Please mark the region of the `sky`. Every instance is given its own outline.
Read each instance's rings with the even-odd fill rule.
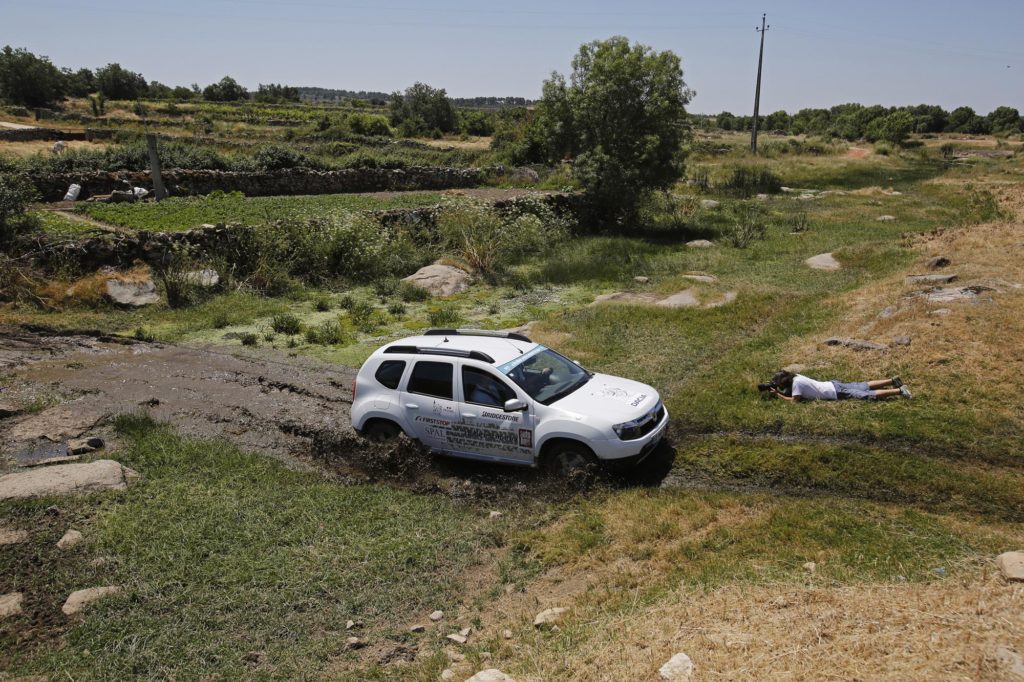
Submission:
[[[1002,104],[1024,110],[1024,0],[929,1],[861,0],[839,3],[827,0],[745,1],[634,0],[628,3],[605,0],[523,0],[500,2],[481,0],[182,0],[131,4],[106,0],[0,0],[0,43],[47,56],[58,66],[95,68],[113,62],[168,85],[209,84],[228,74],[249,88],[269,83],[387,92],[403,89],[418,81],[446,89],[450,96],[539,96],[543,80],[553,71],[569,73],[572,57],[582,43],[617,35],[681,56],[686,84],[697,92],[690,111],[748,113],[752,110],[761,13],[768,14],[761,107],[763,113],[853,102],[889,105],[929,103],[951,108],[965,104],[984,114]]]

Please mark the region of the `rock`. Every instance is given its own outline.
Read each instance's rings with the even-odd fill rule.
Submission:
[[[498,511],[493,511],[493,510],[489,512],[488,518],[491,519],[497,519],[502,517],[503,516],[502,512]]]
[[[889,215],[882,215],[875,219],[879,222],[891,222],[896,220],[895,216]]]
[[[947,274],[936,274],[914,275],[907,276],[905,280],[907,284],[939,284],[952,282],[957,278],[957,274],[953,273]]]
[[[23,594],[19,592],[14,592],[0,596],[0,620],[21,614],[22,610]]]
[[[353,636],[346,639],[346,649],[352,650],[362,648],[366,646],[366,642],[358,637]]]
[[[649,282],[651,278],[644,276],[636,276],[633,278],[634,282],[641,284],[645,284]]]
[[[544,610],[537,614],[533,623],[534,627],[542,627],[555,625],[559,623],[563,620],[564,614],[568,612],[568,608],[560,607],[552,607]]]
[[[361,628],[364,624],[360,621],[356,621],[349,619],[346,623],[346,630],[349,630],[357,628]]]
[[[947,266],[951,264],[950,259],[942,256],[938,256],[931,258],[927,261],[926,266],[929,269],[939,269]]]
[[[20,414],[21,410],[17,407],[11,404],[7,403],[0,402],[0,419],[11,417]]]
[[[813,269],[825,271],[836,271],[841,269],[841,263],[834,258],[832,253],[828,252],[814,256],[805,260],[805,264],[809,267]]]
[[[85,437],[87,438],[75,439],[68,442],[68,448],[72,454],[78,455],[88,453],[104,447],[104,441],[98,437]]]
[[[737,297],[737,292],[733,291],[729,291],[724,293],[721,299],[704,304],[703,308],[714,308],[723,306],[734,301]]]
[[[976,300],[981,292],[986,291],[992,291],[992,288],[980,286],[972,286],[968,287],[956,288],[949,287],[945,288],[939,287],[926,291],[921,294],[925,299],[931,302],[952,302]]]
[[[886,350],[887,346],[866,340],[849,338],[832,337],[824,340],[824,345],[831,346],[842,346],[856,350]]]
[[[220,281],[219,273],[212,269],[207,268],[199,270],[185,273],[184,278],[186,282],[204,288],[211,288],[217,286]]]
[[[448,668],[444,670],[440,675],[440,679],[446,681],[453,680],[455,677],[455,673],[452,669]]]
[[[1003,577],[1009,581],[1024,582],[1024,552],[1018,551],[1010,551],[1002,554],[998,556],[996,562]]]
[[[401,280],[428,291],[435,296],[448,296],[466,291],[469,287],[470,277],[469,273],[456,267],[435,263],[419,269],[416,273]]]
[[[677,653],[670,658],[658,671],[659,677],[664,680],[675,681],[682,681],[689,680],[693,673],[694,668],[693,663],[689,656],[684,653]]]
[[[540,177],[537,171],[528,167],[519,167],[514,170],[512,174],[513,178],[522,181],[530,183],[536,183],[540,181]]]
[[[515,682],[514,678],[497,669],[488,669],[478,672],[466,680],[466,682]]]
[[[471,633],[472,632],[472,628],[471,627],[467,627],[460,630],[459,634],[464,637],[468,637]]]
[[[160,299],[152,280],[145,280],[137,282],[128,282],[116,279],[106,280],[105,291],[106,298],[116,305],[131,308],[136,308],[157,303]]]
[[[816,562],[807,562],[803,564],[803,569],[809,573],[813,574],[816,573]]]
[[[706,248],[713,247],[714,243],[708,240],[703,239],[699,239],[686,242],[686,247],[691,248]]]
[[[117,593],[122,589],[118,586],[105,586],[101,587],[89,588],[76,591],[69,596],[62,608],[63,613],[67,615],[73,615],[79,613],[89,604],[104,597]]]
[[[769,195],[764,193],[758,193],[755,198],[760,201],[765,201],[769,199]],[[813,196],[808,197],[813,199]],[[805,197],[800,197],[803,198]]]
[[[591,305],[596,305],[602,303],[646,304],[648,305],[657,303],[659,299],[658,295],[652,292],[615,292],[607,294],[602,294],[597,296]]]
[[[894,306],[887,306],[877,315],[878,319],[887,319],[893,317],[897,312],[897,308]]]
[[[951,314],[951,310],[947,308],[941,308],[930,311],[930,315],[945,316]]]
[[[72,454],[70,448],[66,443],[36,442],[36,443],[16,453],[15,459],[19,467],[31,467],[79,460],[80,456]]]
[[[661,300],[657,301],[656,305],[663,307],[674,308],[695,307],[699,305],[699,301],[692,289],[687,289],[671,295]]]
[[[910,336],[903,335],[905,336],[896,336],[892,338],[890,342],[890,346],[907,346],[911,345],[912,340]]]
[[[81,532],[70,528],[57,543],[57,548],[64,550],[69,549],[82,542],[83,536]]]
[[[465,656],[459,652],[450,650],[446,650],[446,654],[449,660],[454,663],[458,663],[465,660]]]
[[[998,646],[995,652],[995,657],[996,661],[1001,668],[1014,678],[1024,680],[1024,657],[1008,647],[1004,646]]]
[[[93,410],[76,401],[47,409],[13,426],[9,431],[6,439],[13,442],[36,440],[42,438],[55,442],[61,442],[70,437],[76,437],[93,426],[103,417],[103,413]]]
[[[430,614],[429,617],[430,620],[436,622],[441,620],[444,616],[444,612],[440,610],[436,610]]]
[[[413,633],[421,633],[425,632],[425,626],[421,624],[417,624],[410,627],[409,631]]]
[[[24,542],[28,537],[28,532],[24,530],[0,527],[0,546],[4,546]]]
[[[681,276],[682,278],[705,283],[714,283],[718,281],[718,278],[711,274],[699,271],[691,271]]]
[[[704,199],[700,201],[701,208],[706,209],[716,209],[720,207],[720,202],[715,200],[708,199]]]
[[[798,196],[796,200],[805,201],[814,200],[817,196],[813,194],[805,193]],[[759,199],[760,197],[762,195],[759,195]]]
[[[138,477],[137,473],[113,460],[98,460],[93,462],[65,464],[0,476],[0,500],[50,495],[78,494],[106,490],[116,490],[125,488]]]
[[[509,629],[504,629],[502,635],[503,633],[503,638],[507,640],[511,640],[513,637],[513,632]]]
[[[467,637],[458,633],[454,633],[447,635],[447,639],[458,644],[462,645],[467,642]]]

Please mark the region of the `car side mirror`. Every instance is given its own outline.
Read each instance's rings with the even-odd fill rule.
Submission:
[[[504,404],[504,412],[516,412],[525,411],[528,407],[525,401],[517,398],[507,400]]]

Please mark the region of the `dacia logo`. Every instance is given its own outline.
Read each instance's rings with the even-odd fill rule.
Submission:
[[[647,394],[641,394],[630,403],[633,407],[639,406],[647,397]]]

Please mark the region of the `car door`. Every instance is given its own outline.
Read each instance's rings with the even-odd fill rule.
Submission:
[[[414,364],[409,376],[405,389],[401,394],[401,405],[407,420],[416,438],[429,448],[447,452],[454,450],[450,441],[453,429],[458,423],[460,419],[454,393],[454,380],[455,366],[453,362],[440,360],[417,360]]]
[[[461,449],[492,459],[529,463],[534,461],[534,416],[531,400],[495,372],[465,363],[460,363],[460,399],[459,404],[460,424],[456,429]],[[528,407],[526,411],[504,412],[504,405],[507,400],[517,398],[524,401]]]

